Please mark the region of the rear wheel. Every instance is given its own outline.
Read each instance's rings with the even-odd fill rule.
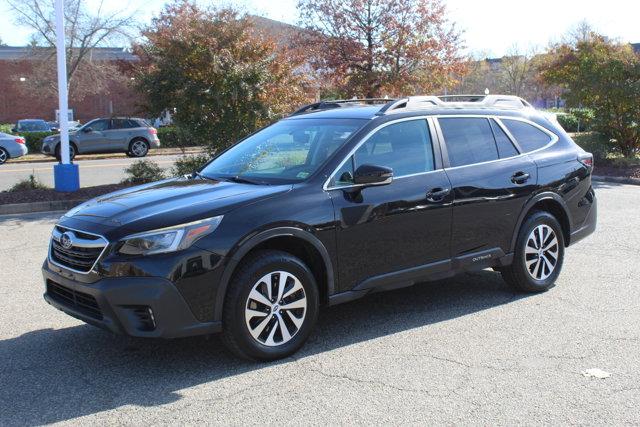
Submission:
[[[317,319],[319,299],[318,292],[314,277],[309,269],[302,261],[286,252],[268,250],[258,252],[243,261],[243,265],[229,285],[223,311],[223,340],[230,351],[243,358],[254,360],[274,360],[289,356],[298,350],[308,338],[314,327]]]
[[[522,225],[517,240],[513,263],[509,266],[501,268],[501,273],[505,281],[515,289],[526,292],[540,292],[545,291],[552,287],[561,271],[564,255],[564,240],[561,227],[556,218],[547,212],[534,212]]]
[[[0,147],[0,165],[5,163],[9,158],[9,154],[8,153],[5,149]]]
[[[149,145],[146,140],[139,138],[134,140],[130,142],[129,149],[127,154],[132,157],[145,157],[149,150]]]

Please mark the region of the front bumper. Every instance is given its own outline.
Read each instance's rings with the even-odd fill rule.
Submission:
[[[118,333],[139,337],[153,337],[172,338],[221,332],[221,322],[200,322],[196,318],[183,298],[174,285],[166,279],[154,277],[133,277],[105,278],[89,284],[73,281],[49,269],[46,260],[42,270],[46,288],[44,299],[52,306],[84,322]]]

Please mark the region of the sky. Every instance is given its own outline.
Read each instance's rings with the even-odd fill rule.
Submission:
[[[521,50],[543,49],[552,41],[557,41],[580,22],[585,20],[601,33],[624,42],[640,42],[640,26],[637,21],[640,14],[640,0],[539,0],[533,1],[511,0],[443,0],[447,7],[449,19],[462,31],[466,53],[483,54],[492,57],[502,56],[515,45]],[[198,4],[232,4],[249,13],[257,14],[296,25],[298,19],[296,8],[297,0],[198,0]],[[30,31],[15,24],[9,11],[7,0],[0,0],[0,39],[6,44],[13,46],[25,45],[29,41]],[[140,21],[146,23],[161,10],[166,0],[104,0],[106,8],[135,10],[139,11]],[[96,6],[99,0],[86,0]]]

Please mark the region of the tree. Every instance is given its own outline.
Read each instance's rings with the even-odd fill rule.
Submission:
[[[312,67],[325,79],[337,88],[346,96],[359,96],[374,97],[384,95],[395,96],[405,94],[424,93],[452,86],[454,77],[463,71],[460,34],[447,19],[445,7],[440,0],[299,0],[298,6],[302,24],[307,30],[297,42],[298,47],[306,52]]]
[[[95,48],[121,42],[128,42],[135,23],[135,13],[126,13],[122,11],[104,12],[102,2],[95,8],[89,9],[83,0],[65,0],[65,15],[67,74],[70,96],[79,101],[88,93],[106,91],[108,82],[118,75],[115,65],[107,62],[94,60],[92,53]],[[37,49],[38,45],[47,48],[56,47],[54,0],[8,0],[10,10],[14,13],[16,23],[29,27],[34,31],[30,41],[34,55],[40,64],[34,68],[32,81],[40,89],[50,93],[57,93],[57,86],[55,60],[55,51],[51,49]]]
[[[133,49],[140,59],[133,72],[136,86],[144,100],[143,108],[151,114],[158,115],[166,109],[175,110],[174,119],[181,129],[187,129],[195,137],[195,142],[206,144],[214,151],[227,146],[295,108],[306,99],[303,74],[299,72],[295,59],[276,47],[274,42],[254,28],[246,17],[229,8],[214,9],[201,9],[193,2],[186,0],[169,4],[143,32],[144,41]]]
[[[593,127],[609,138],[613,139],[617,148],[626,156],[634,156],[640,149],[640,84],[640,58],[629,45],[614,42],[601,35],[592,32],[588,37],[579,37],[572,43],[563,43],[551,49],[548,59],[541,69],[541,78],[545,83],[561,87],[568,106],[593,108],[595,116]]]
[[[3,41],[1,37],[0,38],[0,46],[7,46]]]

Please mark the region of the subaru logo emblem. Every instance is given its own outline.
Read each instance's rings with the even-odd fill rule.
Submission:
[[[67,232],[66,232],[61,235],[60,239],[60,243],[62,247],[66,249],[70,249],[73,245],[73,242],[71,234]]]

